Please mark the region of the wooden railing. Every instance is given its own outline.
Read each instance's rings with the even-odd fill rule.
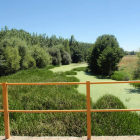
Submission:
[[[10,138],[10,133],[9,118],[9,114],[10,112],[27,113],[49,113],[56,112],[54,113],[63,112],[86,112],[87,114],[87,140],[91,140],[91,112],[118,112],[135,111],[140,111],[140,109],[91,109],[90,106],[90,85],[93,84],[112,84],[129,83],[140,83],[140,81],[124,81],[106,82],[93,82],[88,81],[84,82],[67,82],[49,83],[11,83],[3,82],[5,83],[0,83],[1,86],[2,84],[3,98],[3,110],[0,110],[0,112],[4,112],[4,116],[5,132],[5,138],[8,139]],[[86,84],[86,87],[87,109],[83,110],[9,110],[8,105],[8,85],[16,85],[14,86],[23,85],[78,85],[80,84]]]

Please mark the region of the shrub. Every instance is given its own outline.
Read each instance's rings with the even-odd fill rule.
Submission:
[[[73,71],[66,71],[65,74],[68,75],[77,75],[77,72]]]
[[[102,136],[103,135],[117,136],[122,135],[139,135],[140,133],[140,121],[139,116],[137,113],[131,112],[104,112],[100,113],[94,113],[92,117],[94,118],[92,119],[93,125],[93,129],[94,135]],[[112,95],[104,95],[94,104],[93,108],[96,109],[126,109],[126,108],[122,102],[116,97]]]
[[[80,67],[72,69],[72,71],[81,71],[88,72],[89,70],[89,68],[85,67]]]
[[[47,66],[47,70],[50,69],[54,68],[56,67],[52,65],[48,65],[50,66]]]
[[[123,81],[129,81],[130,77],[130,74],[127,73],[123,71],[115,71],[113,75],[111,77],[112,80]]]

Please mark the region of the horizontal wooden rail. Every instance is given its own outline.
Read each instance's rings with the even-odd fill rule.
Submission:
[[[7,83],[7,85],[73,85],[86,84],[85,82],[65,82],[67,83],[63,82],[59,83],[61,82],[55,82],[53,83]]]
[[[87,110],[8,110],[8,112],[12,112],[21,113],[54,113],[67,112],[67,113],[74,112],[87,112]]]
[[[136,111],[140,111],[140,109],[90,109],[90,85],[93,84],[110,84],[133,83],[140,83],[140,81],[118,81],[96,82],[92,82],[89,81],[85,82],[61,82],[43,83],[0,83],[1,86],[2,84],[3,92],[3,102],[4,110],[0,110],[0,112],[3,112],[4,114],[5,131],[5,135],[6,139],[10,138],[10,134],[9,119],[9,113],[57,113],[64,112],[62,113],[77,112],[86,112],[87,114],[87,139],[90,140],[91,138],[91,117],[90,113],[93,112],[123,112]],[[8,85],[11,86],[18,85],[16,86],[25,85],[78,85],[80,84],[84,84],[86,85],[87,101],[87,109],[81,110],[9,110],[8,107]]]
[[[115,82],[111,81],[113,82],[109,81],[111,82],[90,82],[90,84],[115,84],[128,83],[140,83],[140,81],[113,81]]]
[[[95,110],[91,110],[91,112],[123,112],[136,111],[140,111],[140,109],[93,109]]]
[[[7,83],[7,85],[73,85],[86,84],[86,82],[54,82],[50,83]],[[90,82],[90,84],[114,84],[129,83],[140,83],[140,81],[111,81],[109,82]],[[3,84],[1,83],[0,83],[1,86]]]
[[[8,112],[11,112],[16,113],[14,112],[19,113],[54,113],[67,112],[67,113],[72,112],[87,112],[87,110],[8,110]],[[136,111],[140,111],[140,109],[92,109],[89,111],[94,112],[125,112]],[[4,112],[4,110],[0,110],[0,112]]]

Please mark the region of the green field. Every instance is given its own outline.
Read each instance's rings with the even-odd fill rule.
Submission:
[[[120,98],[120,99],[127,107],[131,109],[135,109],[140,108],[140,90],[135,88],[129,84],[111,84],[105,85],[107,84],[103,84],[101,85],[91,85],[91,97],[94,102],[102,96],[102,95],[107,94],[111,94],[116,96]],[[81,82],[89,81],[94,82],[109,81],[113,81],[115,80],[107,79],[101,79],[103,78],[99,76],[95,76],[88,74],[90,73],[86,73],[82,71],[81,72],[77,72],[77,75],[75,75],[80,81]],[[60,71],[65,71],[73,69],[75,67],[83,67],[87,66],[86,63],[82,63],[78,64],[74,64],[58,67],[51,69],[53,72]],[[84,85],[79,85],[78,90],[79,92],[85,94],[86,96],[86,86]]]

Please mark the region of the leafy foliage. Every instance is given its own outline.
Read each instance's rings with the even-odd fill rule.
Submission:
[[[7,46],[4,50],[4,58],[5,62],[4,63],[5,69],[5,73],[14,72],[20,69],[20,63],[21,57],[19,55],[18,48],[14,48]]]
[[[137,113],[127,112],[103,112],[101,113],[97,113],[93,114],[93,129],[94,135],[102,136],[102,135],[107,136],[111,136],[128,135],[139,135],[140,133],[139,127],[140,127],[139,123],[140,123],[139,115]],[[93,107],[95,109],[124,109],[126,108],[122,102],[116,97],[112,95],[104,95],[98,100],[96,102]]]
[[[53,48],[49,48],[48,50],[50,55],[51,55],[52,59],[52,65],[60,65],[61,63],[61,54],[59,48],[51,47]]]
[[[89,68],[85,67],[79,67],[77,68],[73,68],[72,71],[81,71],[88,72],[89,70]]]
[[[74,39],[74,35],[72,35],[69,41],[69,43],[71,55],[72,62],[75,63],[86,61],[87,51],[89,47],[91,47],[92,44],[88,43],[77,42],[75,38]]]
[[[77,72],[73,71],[66,71],[65,74],[68,75],[77,75]]]
[[[50,64],[51,62],[51,58],[48,52],[44,51],[46,50],[36,45],[35,45],[33,46],[32,46],[31,50],[31,54],[33,58],[34,58],[36,62],[36,66],[40,68],[42,68]]]
[[[8,90],[9,96],[8,95],[9,101],[9,108],[15,110],[15,109],[20,110],[55,110],[86,109],[86,99],[85,95],[80,95],[76,89],[77,85],[60,85],[56,86],[52,85],[51,86],[9,86]],[[86,134],[86,113],[30,113],[32,114],[24,113],[10,113],[10,127],[11,135],[15,135],[22,136],[20,135],[29,136],[55,136],[59,135],[64,136],[82,136]],[[62,72],[54,73],[44,68],[42,69],[37,69],[23,70],[11,75],[2,77],[0,78],[0,82],[27,82],[27,83],[32,82],[80,82],[75,76],[70,77],[66,77],[66,74]],[[3,115],[4,114],[0,113],[0,135],[4,135]],[[2,95],[0,93],[0,99],[2,99]],[[0,108],[2,108],[2,104],[0,104]],[[0,91],[2,90],[0,86]]]
[[[140,80],[140,52],[137,53],[138,58],[137,63],[137,67],[134,69],[133,74],[133,80]],[[139,88],[140,87],[140,83],[132,83],[130,84],[137,88]]]
[[[112,80],[123,81],[129,81],[130,77],[130,74],[127,73],[123,71],[115,71],[111,77]]]
[[[91,56],[89,61],[88,59],[88,63],[91,70],[96,73],[100,74],[111,75],[113,71],[115,71],[117,68],[117,64],[123,56],[124,55],[122,50],[123,49],[119,48],[119,45],[116,38],[112,35],[103,35],[99,37],[98,37],[95,43],[95,48],[94,46]]]

